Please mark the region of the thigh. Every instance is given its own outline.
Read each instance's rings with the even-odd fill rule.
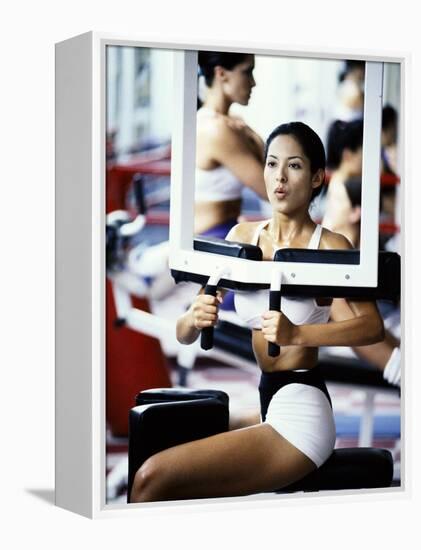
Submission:
[[[165,488],[166,498],[179,499],[245,495],[258,492],[275,490],[298,480],[316,468],[315,464],[269,425],[262,424],[220,434],[200,440],[177,446],[158,453],[151,458]]]

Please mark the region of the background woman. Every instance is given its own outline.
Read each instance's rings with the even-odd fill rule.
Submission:
[[[264,144],[261,138],[239,118],[230,114],[230,108],[233,103],[244,105],[248,104],[255,82],[253,76],[254,56],[247,54],[211,52],[199,52],[199,66],[206,85],[204,102],[197,112],[197,133],[195,191],[195,217],[194,234],[225,238],[230,229],[236,224],[241,213],[243,191],[245,187],[252,189],[261,198],[267,199],[263,175],[263,154]],[[150,290],[154,297],[163,298],[174,294],[175,286],[168,268],[168,241],[142,251],[142,261],[140,267],[135,268],[138,273],[155,281]],[[222,309],[233,310],[233,295],[229,293]],[[183,309],[185,296],[190,300],[189,291],[184,289],[179,292]]]
[[[262,422],[253,426],[220,434],[167,449],[150,457],[137,472],[131,495],[131,502],[244,495],[257,492],[272,491],[290,484],[322,465],[331,454],[335,443],[335,429],[330,398],[317,367],[318,346],[371,344],[383,338],[383,326],[375,305],[370,302],[348,302],[353,317],[343,321],[327,323],[332,306],[324,301],[305,298],[282,298],[281,311],[267,311],[268,290],[236,294],[237,311],[253,330],[253,349],[262,374],[259,386]],[[264,260],[272,260],[275,249],[284,247],[324,249],[351,248],[346,239],[315,224],[308,213],[310,201],[319,192],[324,181],[325,156],[323,146],[318,136],[304,123],[293,123],[278,126],[267,139],[264,174],[268,198],[273,208],[272,219],[261,222],[244,222],[234,227],[227,238],[257,245],[262,249]],[[202,329],[216,324],[222,295],[215,297],[200,293],[177,324],[177,337],[181,343],[190,344],[197,339]],[[268,341],[281,346],[280,356],[274,358],[267,356]]]
[[[199,66],[206,85],[204,101],[197,113],[197,134],[195,208],[195,232],[224,238],[228,232],[236,223],[241,212],[242,200],[242,193],[245,187],[252,189],[259,197],[267,199],[263,175],[263,154],[264,144],[260,137],[240,119],[230,114],[230,107],[235,103],[242,105],[248,104],[255,82],[253,75],[254,63],[254,56],[246,54],[210,52],[199,52]]]
[[[331,172],[327,192],[324,217],[322,223],[325,228],[342,234],[355,245],[352,241],[353,235],[349,231],[348,220],[351,209],[351,204],[344,183],[351,178],[361,178],[362,166],[363,120],[348,122],[337,120],[330,126],[327,142],[327,165]]]

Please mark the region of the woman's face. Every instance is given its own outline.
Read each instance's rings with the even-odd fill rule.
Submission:
[[[310,161],[304,153],[302,148],[298,141],[291,135],[280,135],[273,139],[269,147],[264,170],[264,177],[269,200],[275,212],[291,215],[303,209],[307,212],[313,190],[323,183],[324,171],[319,169],[313,176],[311,172]]]
[[[251,94],[251,90],[256,84],[253,76],[254,62],[254,56],[249,54],[243,62],[237,65],[232,70],[224,69],[223,72],[222,84],[224,93],[231,101],[244,105],[248,104]]]

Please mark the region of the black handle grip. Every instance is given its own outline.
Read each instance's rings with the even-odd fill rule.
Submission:
[[[201,330],[201,348],[205,350],[210,350],[213,346],[213,339],[214,331],[213,327],[208,327]],[[204,294],[209,295],[216,296],[217,290],[217,285],[206,285],[204,290]]]
[[[142,215],[146,213],[146,205],[144,191],[144,179],[142,175],[137,172],[133,177],[132,182],[135,200],[138,213]]]
[[[281,291],[269,290],[269,310],[274,311],[280,311],[281,297]],[[268,355],[271,357],[277,357],[280,353],[280,347],[276,344],[269,342],[268,345]]]

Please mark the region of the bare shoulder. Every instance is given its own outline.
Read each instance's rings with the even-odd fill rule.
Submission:
[[[229,232],[225,239],[229,241],[235,241],[245,243],[250,243],[252,240],[257,227],[260,222],[242,222],[233,227]]]
[[[220,146],[226,147],[231,145],[234,146],[241,142],[240,133],[233,128],[228,117],[226,116],[220,115],[209,119],[202,125],[203,132],[206,133],[208,141],[215,146],[222,145]]]
[[[224,131],[228,126],[228,117],[219,113],[212,113],[211,115],[205,114],[201,114],[200,109],[197,114],[197,127],[199,131],[202,130],[208,133],[216,133],[219,131]]]
[[[232,128],[229,123],[227,119],[222,118],[215,122],[214,130],[215,130],[213,137],[216,143],[220,143],[226,145],[239,143],[240,139],[239,133]]]
[[[325,228],[323,228],[320,244],[320,249],[352,249],[353,247],[349,240],[344,236],[342,234],[336,233]]]

